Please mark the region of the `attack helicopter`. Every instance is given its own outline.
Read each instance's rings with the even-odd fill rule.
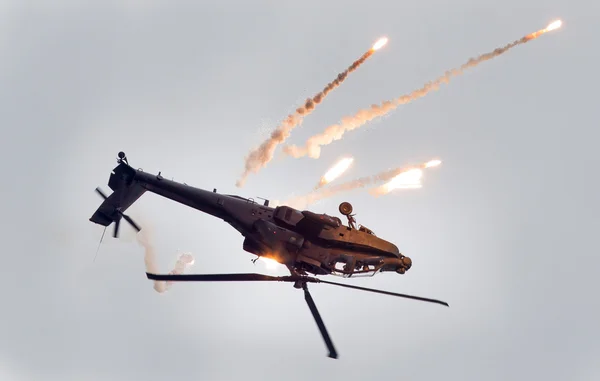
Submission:
[[[307,283],[321,283],[406,298],[449,306],[445,301],[327,281],[316,277],[320,275],[334,275],[346,278],[376,275],[381,272],[393,272],[404,275],[412,266],[412,260],[401,253],[396,245],[377,236],[373,231],[362,225],[357,227],[352,205],[343,201],[339,206],[339,212],[349,220],[345,226],[340,218],[323,213],[319,214],[306,210],[299,210],[285,205],[269,207],[269,199],[260,204],[249,198],[205,190],[164,178],[160,172],[156,175],[131,167],[124,152],[119,152],[116,166],[110,174],[108,184],[113,193],[108,196],[99,188],[95,189],[104,200],[89,220],[106,228],[114,222],[114,237],[118,237],[120,222],[123,218],[139,232],[142,228],[128,216],[123,213],[147,191],[154,193],[216,217],[229,224],[244,237],[242,249],[257,256],[255,260],[262,257],[272,259],[286,266],[290,276],[273,276],[252,273],[240,274],[186,274],[174,275],[146,273],[148,279],[158,281],[267,281],[290,282],[297,288],[304,291],[305,299],[328,349],[330,358],[338,358],[337,352],[307,287]]]

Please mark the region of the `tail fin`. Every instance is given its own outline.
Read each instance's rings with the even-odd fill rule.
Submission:
[[[89,220],[95,223],[106,227],[115,221],[115,236],[116,238],[120,219],[124,218],[130,223],[139,231],[141,228],[127,216],[123,214],[127,209],[145,193],[146,189],[135,180],[136,170],[126,163],[120,160],[120,164],[114,168],[109,178],[108,186],[114,191],[111,195],[107,197],[97,188],[97,192],[105,199]]]

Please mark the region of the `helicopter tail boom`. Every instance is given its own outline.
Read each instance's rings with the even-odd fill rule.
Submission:
[[[228,196],[218,194],[215,190],[211,192],[166,179],[161,176],[160,171],[157,176],[130,166],[124,153],[120,152],[117,166],[113,169],[107,185],[114,191],[109,197],[96,187],[96,191],[104,200],[89,220],[105,227],[115,222],[115,232],[113,236],[117,237],[120,221],[122,217],[140,232],[141,228],[127,216],[123,213],[146,192],[148,191],[202,211],[219,218],[225,219],[228,215],[225,209],[223,199],[228,198],[228,204],[248,204],[249,200],[241,201],[237,198],[232,198]]]

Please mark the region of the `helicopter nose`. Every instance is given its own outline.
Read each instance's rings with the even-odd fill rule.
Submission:
[[[400,274],[404,274],[407,270],[411,268],[412,264],[412,260],[408,257],[404,257],[400,259],[400,263],[398,269],[397,267],[396,272]]]

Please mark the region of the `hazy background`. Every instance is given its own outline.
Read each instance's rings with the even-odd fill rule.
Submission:
[[[2,304],[0,322],[0,380],[287,380],[326,379],[363,380],[598,380],[600,376],[599,246],[598,110],[598,1],[460,1],[319,1],[191,2],[161,1],[46,2],[3,1],[0,10],[0,153],[2,160]],[[301,293],[288,284],[176,284],[165,294],[156,293],[144,273],[143,253],[130,226],[123,223],[119,240],[112,239],[110,227],[95,263],[93,259],[103,228],[87,221],[102,200],[93,190],[99,185],[108,192],[107,180],[119,150],[125,151],[134,167],[208,189],[250,197],[281,199],[310,190],[329,166],[343,154],[355,155],[355,166],[341,181],[439,157],[444,164],[425,173],[423,187],[374,198],[365,191],[344,194],[315,206],[313,210],[336,215],[340,201],[353,203],[359,221],[396,244],[415,264],[405,276],[386,274],[349,283],[443,299],[451,308],[317,284],[310,288],[341,357],[331,361]],[[563,28],[517,48],[456,78],[448,85],[323,149],[321,159],[275,160],[239,190],[234,184],[244,167],[244,157],[286,115],[324,87],[383,35],[390,37],[389,44],[348,77],[293,133],[289,143],[303,143],[306,138],[364,107],[403,95],[474,57],[542,28],[558,17],[564,21]],[[197,259],[192,272],[256,272],[286,274],[249,261],[255,257],[241,250],[242,236],[223,222],[152,194],[146,194],[129,211],[153,236],[163,272],[171,271],[178,250],[190,251]]]

